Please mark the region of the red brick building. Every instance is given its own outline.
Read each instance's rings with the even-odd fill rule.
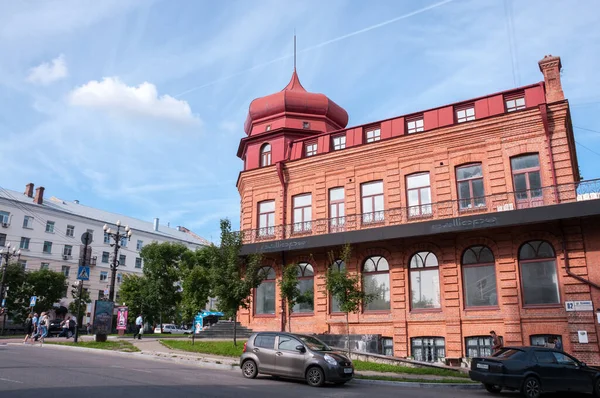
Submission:
[[[286,321],[277,283],[284,264],[297,263],[301,290],[313,290],[314,304],[297,306],[292,316],[292,330],[300,332],[344,334],[345,318],[325,289],[324,273],[329,266],[344,266],[349,272],[361,274],[363,288],[378,296],[359,313],[350,315],[351,334],[381,334],[393,348],[393,355],[428,361],[462,358],[489,353],[488,331],[494,329],[507,345],[542,344],[550,337],[562,339],[565,350],[592,364],[600,364],[599,331],[595,310],[600,304],[600,181],[580,181],[569,106],[560,82],[561,58],[548,56],[538,63],[545,81],[510,90],[360,126],[347,128],[348,114],[327,96],[305,91],[295,71],[289,84],[280,92],[252,101],[238,155],[245,163],[237,184],[241,197],[241,228],[244,233],[243,253],[263,252],[269,276],[254,293],[251,309],[240,312],[240,322],[256,330],[283,330]],[[353,259],[346,264],[330,264],[328,253],[347,243],[353,247]]]

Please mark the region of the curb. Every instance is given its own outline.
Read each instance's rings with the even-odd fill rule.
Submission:
[[[483,389],[483,386],[481,384],[447,383],[433,383],[411,382],[394,381],[382,380],[376,380],[357,378],[353,378],[351,383],[365,384],[369,384],[390,385],[402,387],[422,388],[433,389],[443,389],[472,390],[476,390]]]

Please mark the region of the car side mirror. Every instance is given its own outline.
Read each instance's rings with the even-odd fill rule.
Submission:
[[[306,348],[302,345],[297,345],[296,348],[297,351],[304,353],[306,350]]]

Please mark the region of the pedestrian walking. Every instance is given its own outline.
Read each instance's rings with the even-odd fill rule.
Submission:
[[[499,351],[503,348],[503,344],[501,338],[498,336],[494,330],[490,331],[490,335],[492,338],[492,354],[493,354]]]
[[[40,335],[40,316],[38,316],[38,313],[34,313],[34,315],[32,319],[32,321],[34,328],[34,333],[32,337],[33,337],[34,341],[37,341]]]
[[[136,327],[136,332],[133,337],[135,340],[136,336],[140,341],[143,334],[143,318],[141,313],[136,319],[135,321]]]
[[[45,342],[45,338],[48,334],[48,332],[50,325],[50,320],[46,312],[42,312],[41,316],[40,317],[40,322],[39,329],[41,330],[40,339],[40,346],[43,346],[44,340]]]
[[[86,326],[87,333],[89,336],[92,332],[92,325],[88,322]]]
[[[68,338],[69,327],[69,323],[70,317],[68,317],[61,322],[62,330],[58,337],[63,337]]]
[[[68,336],[67,338],[73,337],[75,333],[75,330],[77,326],[77,323],[74,317],[71,317],[68,323]]]
[[[24,325],[26,334],[23,344],[27,344],[28,341],[31,337],[32,339],[34,328],[33,315],[30,313],[27,318]]]

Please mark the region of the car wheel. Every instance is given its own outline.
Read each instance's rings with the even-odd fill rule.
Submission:
[[[522,395],[527,398],[539,398],[541,394],[541,387],[540,383],[538,379],[534,377],[529,377],[525,379],[521,391]]]
[[[321,368],[317,367],[312,367],[310,368],[309,368],[306,374],[306,380],[309,385],[313,387],[319,387],[323,385],[325,381],[325,379],[324,374]]]
[[[255,379],[258,373],[258,369],[256,363],[252,360],[246,360],[242,365],[242,372],[244,377],[250,379]]]
[[[489,392],[492,393],[500,393],[502,390],[502,386],[490,384],[484,384],[485,389]]]

